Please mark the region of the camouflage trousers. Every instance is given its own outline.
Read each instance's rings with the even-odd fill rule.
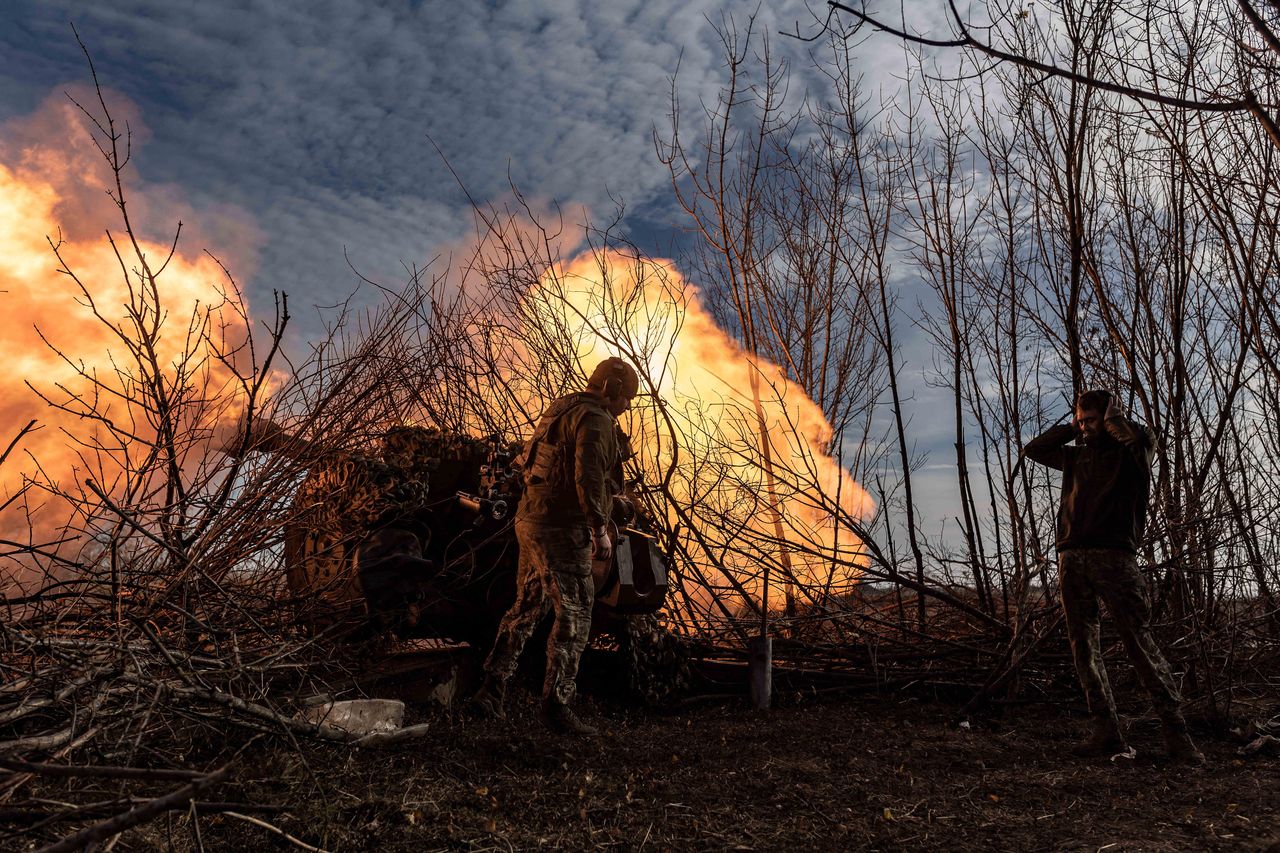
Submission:
[[[1059,553],[1061,595],[1066,625],[1076,670],[1092,717],[1118,720],[1103,658],[1100,636],[1099,601],[1105,604],[1140,681],[1150,696],[1156,711],[1165,725],[1182,726],[1180,700],[1170,667],[1155,641],[1149,628],[1150,610],[1145,583],[1133,554],[1116,549],[1073,549]]]
[[[594,593],[591,571],[592,539],[588,528],[557,529],[518,520],[515,527],[519,548],[516,600],[501,621],[494,647],[485,663],[485,669],[493,677],[505,683],[515,670],[524,645],[548,611],[553,611],[553,623],[547,646],[547,662],[543,696],[567,704],[574,696],[579,662],[590,632]]]

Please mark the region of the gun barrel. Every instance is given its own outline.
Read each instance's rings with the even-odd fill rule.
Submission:
[[[478,515],[482,515],[496,521],[505,520],[509,512],[509,505],[505,500],[499,499],[495,500],[474,495],[461,491],[456,493],[456,497],[460,506]]]

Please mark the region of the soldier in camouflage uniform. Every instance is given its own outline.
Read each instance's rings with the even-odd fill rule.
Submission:
[[[520,550],[517,599],[502,620],[493,649],[485,663],[486,679],[471,705],[484,716],[501,716],[505,685],[515,669],[524,644],[550,609],[555,614],[548,644],[542,715],[549,728],[564,733],[595,735],[597,730],[578,719],[568,705],[574,695],[578,664],[590,632],[594,593],[591,571],[592,558],[609,560],[613,549],[608,530],[615,494],[621,490],[621,460],[626,443],[615,419],[627,410],[639,387],[635,370],[619,358],[601,361],[590,378],[585,391],[556,399],[544,414],[518,462],[524,473],[525,489],[514,523]]]
[[[1156,436],[1152,430],[1125,417],[1109,391],[1087,391],[1079,397],[1073,423],[1056,426],[1029,442],[1022,451],[1027,458],[1064,472],[1057,530],[1062,606],[1077,673],[1092,717],[1091,734],[1072,751],[1083,757],[1114,754],[1126,750],[1102,656],[1098,599],[1105,603],[1140,680],[1150,696],[1162,723],[1166,747],[1173,760],[1196,764],[1205,760],[1189,737],[1171,670],[1149,630],[1150,610],[1145,583],[1135,556],[1144,533]]]

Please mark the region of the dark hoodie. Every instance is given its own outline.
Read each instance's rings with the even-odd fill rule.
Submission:
[[[1021,452],[1032,461],[1063,471],[1062,492],[1057,524],[1057,547],[1059,551],[1083,548],[1107,548],[1136,553],[1145,531],[1150,490],[1150,475],[1156,440],[1155,431],[1126,418],[1114,417],[1105,421],[1105,430],[1094,445],[1069,445],[1078,434],[1071,425],[1055,426],[1028,443]]]

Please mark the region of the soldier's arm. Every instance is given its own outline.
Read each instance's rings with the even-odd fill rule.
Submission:
[[[1066,445],[1077,436],[1075,428],[1069,424],[1060,424],[1049,429],[1026,444],[1022,450],[1022,455],[1035,462],[1060,470],[1064,470],[1067,451]]]
[[[614,446],[613,423],[607,415],[587,410],[572,423],[573,430],[574,458],[573,462],[574,482],[580,505],[594,529],[604,525],[610,516],[612,507],[612,495],[609,486],[609,477],[617,454]]]
[[[1111,436],[1122,444],[1132,453],[1139,463],[1149,466],[1154,455],[1155,441],[1155,434],[1153,430],[1126,417],[1117,405],[1109,408],[1103,426]]]
[[[611,487],[614,494],[623,494],[627,493],[624,467],[624,463],[634,456],[629,437],[615,421],[613,427],[614,445],[616,449],[616,459],[610,470]]]

